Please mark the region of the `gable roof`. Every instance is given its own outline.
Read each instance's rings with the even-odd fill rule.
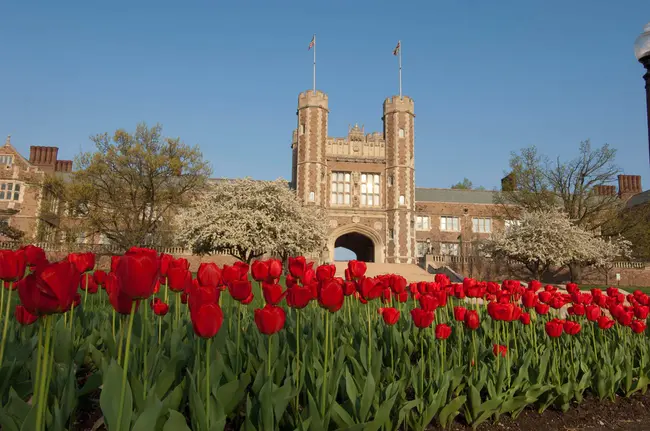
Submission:
[[[626,203],[626,208],[631,208],[635,206],[642,205],[647,203],[650,202],[650,190],[648,190],[641,193],[635,195],[630,198]]]

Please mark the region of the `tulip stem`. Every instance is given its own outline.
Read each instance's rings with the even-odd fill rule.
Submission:
[[[0,367],[2,366],[3,362],[6,343],[6,338],[10,316],[11,303],[12,291],[12,285],[10,282],[9,294],[8,292],[6,306],[4,316],[3,328],[2,333],[2,339],[0,342]],[[4,292],[4,279],[2,282],[2,289]]]
[[[41,431],[44,427],[44,416],[47,403],[47,390],[46,385],[48,381],[48,376],[50,363],[49,362],[50,356],[49,352],[50,346],[52,327],[52,320],[51,316],[47,315],[44,318],[46,331],[45,336],[45,345],[43,351],[43,355],[41,372],[39,378],[39,393],[38,398],[39,404],[37,405],[36,420],[36,425],[35,427],[36,431]]]
[[[143,399],[146,400],[147,393],[148,377],[148,322],[149,324],[148,315],[148,306],[143,307],[144,318],[143,322],[142,327],[143,336],[142,341],[144,345],[143,353],[144,355],[144,374],[143,395]]]
[[[4,309],[4,303],[5,285],[5,281],[3,280],[1,281],[0,290],[0,310]],[[5,318],[5,316],[1,316],[4,318]]]
[[[367,308],[368,332],[368,370],[372,369],[372,341],[371,320],[370,305],[368,304],[366,310]]]
[[[296,373],[296,378],[295,376],[296,385],[299,389],[300,366],[300,339],[301,335],[300,330],[300,311],[297,309],[295,309],[296,315]],[[298,396],[297,394],[296,403],[296,407],[298,404]]]
[[[236,342],[236,352],[237,350],[236,359],[236,371],[238,375],[240,372],[240,349],[241,327],[241,318],[242,316],[241,303],[238,302],[237,310],[238,314],[238,328]]]
[[[206,410],[206,417],[207,429],[210,429],[210,392],[211,387],[210,372],[210,362],[211,338],[206,339],[206,385],[205,392],[206,398],[205,396]]]
[[[325,416],[325,410],[327,393],[328,371],[328,361],[329,339],[329,311],[324,310],[325,314],[325,331],[324,370],[323,382],[322,387],[321,410],[321,417],[324,418]]]
[[[137,301],[133,301],[131,307],[129,318],[129,322],[127,332],[126,343],[124,357],[124,364],[122,377],[122,381],[119,404],[118,417],[115,430],[118,431],[121,429],[121,424],[123,415],[124,403],[127,381],[128,367],[131,337],[135,312]]]
[[[84,302],[84,308],[85,308],[87,300],[88,292],[88,275],[86,272],[84,275],[85,281],[85,285]]]
[[[163,321],[163,317],[161,316],[158,320],[158,342],[159,346],[161,344],[162,326]]]
[[[38,338],[37,359],[36,364],[36,368],[33,380],[33,386],[32,405],[38,405],[38,400],[40,384],[40,376],[42,364],[43,342],[43,325],[39,324]]]
[[[272,334],[268,336],[267,363],[267,375],[270,379],[271,377],[271,358],[272,340]]]

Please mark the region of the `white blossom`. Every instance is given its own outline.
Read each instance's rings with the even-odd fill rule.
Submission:
[[[177,219],[178,229],[178,241],[191,247],[195,252],[204,254],[219,251],[226,251],[247,262],[265,252],[283,257],[321,251],[324,247],[327,229],[325,218],[317,208],[302,203],[284,180],[266,181],[257,181],[247,178],[219,182],[213,185],[206,194],[196,201],[193,206],[182,211]]]

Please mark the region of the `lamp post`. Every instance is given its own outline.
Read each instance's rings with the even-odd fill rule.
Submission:
[[[637,59],[646,69],[646,73],[644,74],[646,93],[647,121],[648,130],[649,148],[650,151],[650,22],[644,26],[643,32],[636,40],[634,46],[634,51]]]

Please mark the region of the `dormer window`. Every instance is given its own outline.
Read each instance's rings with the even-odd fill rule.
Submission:
[[[0,155],[0,166],[3,165],[12,165],[13,157],[12,155]]]

